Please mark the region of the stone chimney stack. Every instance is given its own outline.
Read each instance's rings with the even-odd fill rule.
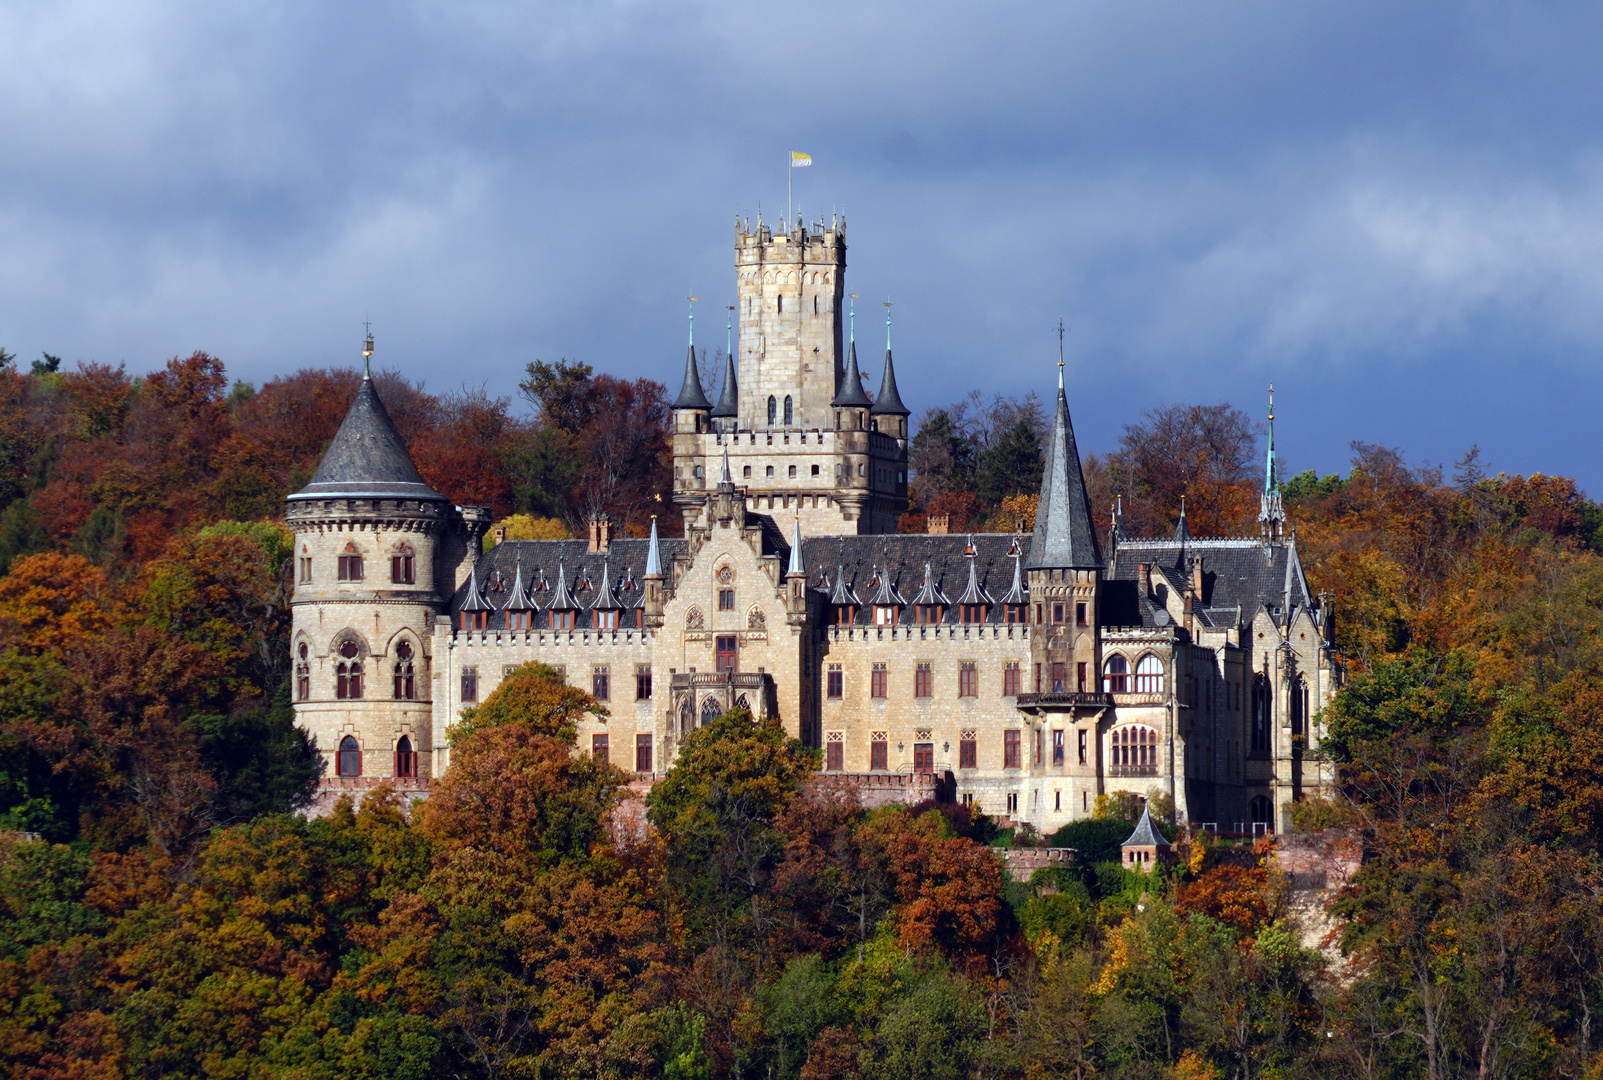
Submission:
[[[1152,588],[1152,567],[1150,563],[1139,563],[1138,568],[1138,585],[1143,596],[1151,597],[1153,593]]]
[[[599,515],[591,518],[589,522],[589,531],[588,552],[606,554],[609,550],[611,535],[611,526],[610,519],[604,515]]]
[[[507,530],[505,526],[496,526],[493,531],[494,546],[498,546],[505,542]]]
[[[929,516],[927,520],[927,533],[931,535],[946,535],[949,531],[950,515],[942,513]]]

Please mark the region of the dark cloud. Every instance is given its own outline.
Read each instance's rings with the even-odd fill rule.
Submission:
[[[1478,441],[1496,468],[1571,472],[1603,495],[1603,463],[1574,413],[1603,394],[1603,163],[1597,8],[1576,3],[1169,3],[706,5],[474,3],[213,5],[129,1],[13,4],[0,13],[0,341],[13,350],[152,365],[171,354],[207,347],[244,378],[354,358],[362,315],[372,313],[383,357],[441,388],[472,381],[508,393],[527,359],[568,355],[620,373],[673,378],[687,292],[706,298],[709,330],[732,288],[730,228],[735,214],[783,208],[786,148],[809,149],[817,164],[795,178],[808,217],[843,207],[850,217],[851,285],[873,312],[864,336],[878,335],[878,299],[896,297],[898,366],[915,409],[980,382],[1003,393],[1050,386],[1058,315],[1066,317],[1082,443],[1106,448],[1142,409],[1166,400],[1228,400],[1257,409],[1266,381],[1277,381],[1292,465],[1336,470],[1352,437],[1401,445],[1411,457],[1447,460]]]

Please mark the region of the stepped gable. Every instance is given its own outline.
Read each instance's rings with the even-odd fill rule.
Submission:
[[[828,598],[843,583],[862,599],[852,625],[873,626],[872,607],[877,590],[868,585],[876,570],[887,573],[905,601],[900,624],[915,624],[914,598],[924,586],[924,564],[929,562],[931,587],[950,597],[965,593],[972,563],[978,586],[994,597],[1007,591],[1013,579],[1014,559],[1008,554],[1016,540],[1027,555],[1031,537],[1002,533],[972,535],[976,553],[972,561],[964,553],[971,539],[963,534],[932,535],[894,534],[832,536],[803,539],[804,559],[810,566],[838,568],[826,576],[810,575],[809,589]],[[1000,601],[996,601],[987,612],[987,623],[994,624],[1005,622]],[[948,600],[942,621],[947,625],[960,622],[955,603]]]
[[[290,501],[332,498],[371,498],[449,501],[424,482],[387,413],[371,379],[364,377],[344,420],[307,486],[289,497]]]
[[[472,575],[485,599],[498,611],[506,606],[520,569],[531,597],[540,611],[549,608],[551,592],[536,592],[534,584],[543,577],[549,588],[556,588],[560,564],[565,573],[569,593],[581,609],[591,609],[605,575],[609,581],[615,603],[628,610],[641,606],[649,539],[612,539],[607,554],[589,552],[587,539],[564,540],[505,541],[479,557]],[[686,549],[683,540],[659,540],[659,550],[665,564]],[[454,616],[468,599],[468,587],[465,583],[451,599],[448,611]],[[593,588],[580,590],[580,582],[591,581]]]
[[[1153,626],[1152,615],[1156,607],[1138,594],[1139,564],[1151,565],[1154,583],[1161,581],[1177,592],[1189,581],[1187,572],[1177,566],[1181,556],[1202,558],[1203,592],[1200,608],[1195,612],[1205,626],[1236,626],[1238,618],[1250,620],[1260,606],[1267,608],[1278,623],[1284,624],[1286,607],[1317,607],[1317,600],[1309,592],[1294,546],[1248,538],[1198,539],[1192,536],[1181,543],[1172,540],[1119,542],[1112,574],[1103,587],[1103,624],[1111,626]]]

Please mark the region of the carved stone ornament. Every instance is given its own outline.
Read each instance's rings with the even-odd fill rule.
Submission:
[[[735,572],[732,566],[726,564],[717,568],[716,573],[717,580],[720,584],[727,585],[731,584],[735,578]]]
[[[693,607],[687,612],[686,619],[686,630],[700,630],[704,628],[704,618],[703,614],[699,608]]]
[[[752,608],[748,615],[747,628],[750,631],[762,632],[766,630],[766,617],[762,610],[758,608]]]

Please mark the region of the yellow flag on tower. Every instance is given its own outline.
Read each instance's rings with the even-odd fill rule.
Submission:
[[[792,150],[790,153],[791,157],[791,165],[793,168],[804,167],[810,167],[812,163],[812,159],[809,154]]]

